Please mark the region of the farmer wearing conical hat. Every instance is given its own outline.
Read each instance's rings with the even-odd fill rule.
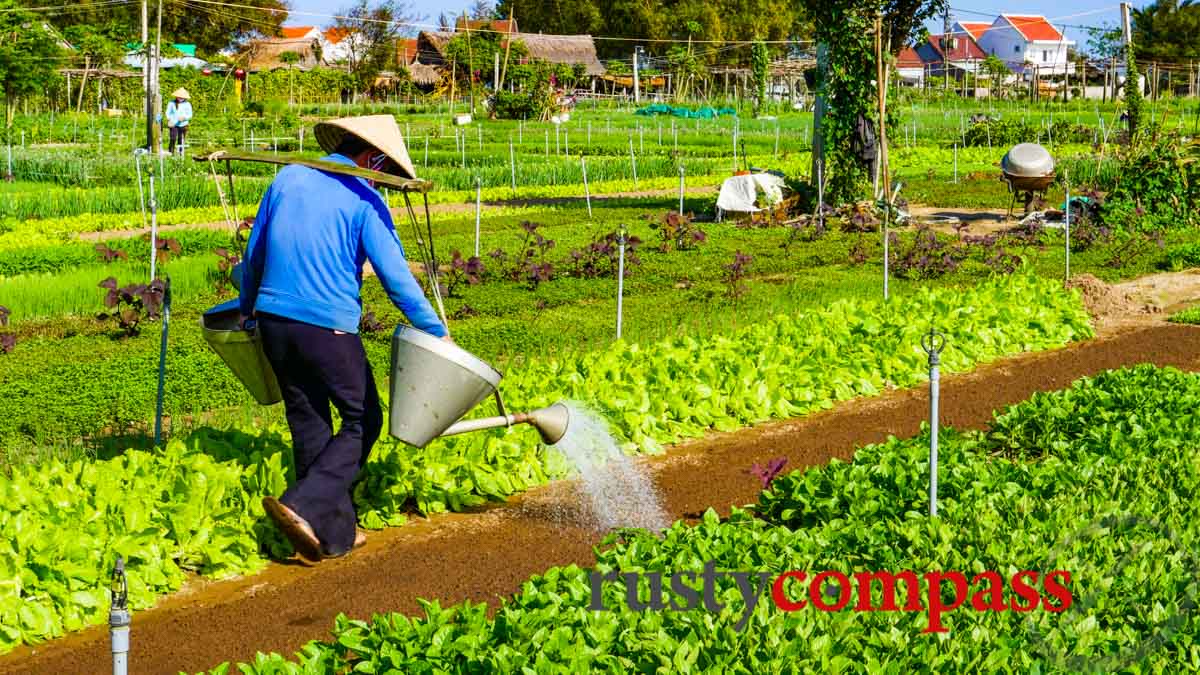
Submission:
[[[256,319],[265,352],[279,382],[292,437],[297,481],[279,498],[265,497],[264,509],[303,557],[311,561],[343,555],[365,543],[365,535],[357,530],[352,488],[383,426],[380,398],[359,334],[363,262],[369,261],[392,302],[421,330],[449,341],[448,333],[411,272],[383,197],[365,179],[291,164],[280,171],[262,199],[247,246],[240,297],[243,322]],[[415,172],[394,117],[382,115],[339,119],[318,124],[314,135],[327,153],[323,160],[415,179]],[[342,425],[334,430],[330,405],[337,409]]]
[[[184,88],[180,88],[172,93],[172,100],[167,107],[166,114],[169,131],[169,152],[174,154],[178,145],[181,151],[190,121],[193,115],[192,107],[190,103],[190,95]]]

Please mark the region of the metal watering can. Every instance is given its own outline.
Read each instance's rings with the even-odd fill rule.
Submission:
[[[486,429],[525,423],[535,427],[546,444],[552,445],[561,440],[569,424],[569,409],[561,402],[529,412],[508,414],[497,387],[502,375],[488,364],[461,348],[410,326],[400,325],[392,336],[389,434],[410,445],[422,448],[435,438]],[[466,421],[461,418],[490,395],[495,397],[500,415]]]
[[[434,438],[493,428],[529,424],[535,427],[546,444],[553,445],[563,438],[570,420],[569,410],[562,402],[529,412],[507,413],[498,389],[501,374],[488,364],[460,347],[412,327],[399,325],[393,335],[391,357],[389,434],[409,445],[424,449]],[[260,404],[271,405],[283,400],[279,386],[256,331],[239,329],[238,301],[234,300],[212,308],[201,317],[202,334],[208,343]],[[500,415],[469,420],[461,419],[488,396],[495,396]]]

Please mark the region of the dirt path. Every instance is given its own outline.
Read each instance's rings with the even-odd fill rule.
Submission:
[[[975,235],[988,234],[1015,226],[1020,220],[1008,220],[1006,210],[1002,209],[992,209],[949,207],[933,207],[921,205],[909,205],[909,215],[916,220],[929,222],[934,231],[956,234],[955,226],[960,223],[967,223],[967,233]]]
[[[312,567],[279,564],[256,576],[221,583],[198,583],[152,610],[135,613],[132,631],[131,671],[138,673],[195,672],[226,660],[249,660],[259,651],[291,654],[310,639],[325,638],[338,612],[361,618],[385,611],[419,612],[417,598],[438,599],[444,606],[467,599],[492,602],[517,591],[526,578],[556,564],[590,564],[599,534],[571,522],[576,500],[571,482],[536,489],[499,507],[475,514],[452,514],[374,534],[366,547],[349,558]],[[669,456],[642,460],[650,469],[672,515],[693,520],[710,505],[727,514],[730,506],[752,502],[758,494],[758,481],[745,472],[750,464],[785,455],[788,469],[821,464],[833,457],[849,458],[855,446],[915,434],[927,414],[927,390],[915,387],[845,404],[806,418],[769,424],[730,434],[718,434],[674,448]],[[942,423],[962,428],[981,427],[991,420],[992,410],[1024,399],[1034,392],[1061,388],[1077,378],[1110,368],[1148,362],[1200,371],[1200,328],[1142,321],[1097,339],[1063,349],[1007,359],[963,375],[945,376],[942,386]],[[0,659],[0,673],[102,673],[110,669],[107,628],[95,628],[34,649],[23,648]]]
[[[483,201],[481,206],[485,208],[545,206],[569,204],[582,204],[585,200],[582,195],[578,197],[538,198]],[[661,197],[678,195],[678,189],[666,189],[634,192],[622,192],[591,196],[591,202],[601,205],[605,202],[619,199]],[[82,241],[101,241],[141,236],[149,233],[151,228],[138,228],[133,229],[78,233],[77,238]],[[228,222],[219,222],[165,225],[158,227],[158,232],[163,234],[185,229],[231,229]],[[450,214],[474,211],[474,203],[462,203],[430,204],[430,214]],[[685,189],[685,194],[694,196],[717,192],[717,186],[704,186]],[[403,209],[395,208],[392,213],[398,218],[404,215]],[[239,208],[239,215],[243,214],[244,206]]]

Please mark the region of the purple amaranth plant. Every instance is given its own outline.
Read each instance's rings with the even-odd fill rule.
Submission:
[[[744,281],[753,258],[751,255],[736,250],[733,262],[724,266],[729,297],[734,301],[736,307],[736,302],[750,290]]]
[[[16,341],[16,336],[8,332],[0,333],[0,353],[11,353],[15,347]],[[0,327],[7,327],[9,324],[9,319],[11,312],[6,306],[0,306]]]
[[[764,490],[768,488],[770,484],[782,471],[787,462],[787,457],[779,457],[769,460],[765,466],[761,466],[757,463],[753,464],[748,473],[758,478],[762,484]]]
[[[119,260],[126,260],[128,256],[125,251],[113,249],[103,243],[97,243],[94,247],[98,254],[102,262],[109,263]]]
[[[571,252],[571,261],[574,267],[572,275],[583,278],[616,277],[619,265],[620,249],[620,234],[615,231],[599,236],[581,249],[576,249]],[[625,264],[624,275],[627,279],[632,274],[632,268],[641,264],[637,251],[642,242],[638,236],[626,236],[625,241]]]
[[[116,322],[126,337],[132,337],[139,334],[139,325],[144,320],[153,320],[157,318],[162,307],[165,291],[165,283],[159,279],[155,279],[149,284],[132,284],[120,287],[115,277],[108,277],[99,283],[98,287],[108,290],[102,302],[107,310],[98,314],[97,318],[102,321],[112,320]]]
[[[647,215],[651,227],[658,230],[661,238],[659,250],[664,253],[669,252],[673,249],[682,251],[692,249],[706,242],[707,236],[695,223],[691,215],[670,211],[658,219]]]
[[[482,283],[485,268],[482,260],[477,255],[465,259],[459,250],[453,250],[449,271],[446,276],[447,284],[447,295],[451,297],[458,297],[457,292],[462,284],[475,285]]]
[[[235,281],[233,277],[234,269],[241,260],[241,256],[234,251],[224,248],[217,248],[214,252],[218,257],[217,268],[218,270],[215,279],[215,284],[218,295],[224,295],[235,285]]]

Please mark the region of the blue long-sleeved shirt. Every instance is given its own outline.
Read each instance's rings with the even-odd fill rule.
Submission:
[[[331,329],[357,334],[361,315],[362,266],[368,259],[391,300],[417,328],[442,338],[447,332],[410,270],[391,217],[382,196],[361,178],[330,173],[292,164],[281,170],[264,195],[255,219],[244,260],[240,300],[241,314],[248,315],[255,310]],[[353,160],[334,153],[323,159],[353,166]]]
[[[189,101],[185,100],[179,103],[173,100],[167,104],[166,114],[169,127],[187,127],[193,115],[192,107]]]

